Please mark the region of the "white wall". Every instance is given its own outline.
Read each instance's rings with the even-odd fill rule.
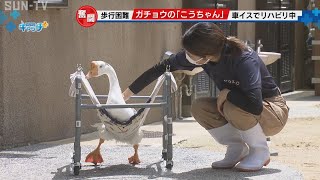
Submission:
[[[238,38],[242,39],[243,40],[248,40],[252,42],[250,43],[255,43],[255,23],[238,23]],[[256,0],[247,0],[239,2],[238,3],[238,10],[255,10],[256,8]]]

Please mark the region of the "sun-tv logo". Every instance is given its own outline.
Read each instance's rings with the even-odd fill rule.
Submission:
[[[5,0],[4,3],[4,10],[7,11],[11,11],[15,10],[20,11],[32,9],[38,10],[41,9],[46,10],[48,2],[49,1],[43,0],[25,1],[19,0]]]

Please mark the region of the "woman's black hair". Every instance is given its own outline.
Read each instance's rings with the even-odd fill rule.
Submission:
[[[224,33],[216,24],[207,22],[201,22],[194,25],[184,33],[182,40],[182,44],[185,49],[192,54],[196,55],[200,57],[204,57],[208,55],[219,57],[222,51],[226,44],[230,47],[230,53],[233,55],[238,55],[248,48],[242,41],[235,37],[226,37]]]

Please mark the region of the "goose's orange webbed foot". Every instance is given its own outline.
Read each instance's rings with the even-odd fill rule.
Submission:
[[[137,144],[132,147],[134,147],[134,151],[135,151],[134,155],[129,158],[128,159],[129,163],[133,165],[139,164],[141,162],[138,155],[138,144]]]
[[[96,149],[87,155],[86,160],[85,158],[85,162],[89,162],[94,164],[97,165],[98,163],[102,163],[103,161],[103,159],[100,152],[100,148],[98,148]]]
[[[99,143],[96,149],[87,155],[86,160],[85,158],[85,162],[89,162],[94,164],[97,165],[98,163],[102,163],[103,161],[102,155],[101,155],[100,151],[100,147],[103,142],[104,142],[104,139],[100,139],[99,142]]]

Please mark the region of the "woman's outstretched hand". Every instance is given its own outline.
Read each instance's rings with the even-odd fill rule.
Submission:
[[[122,94],[123,97],[126,102],[128,99],[130,99],[130,97],[134,94],[128,87]]]

